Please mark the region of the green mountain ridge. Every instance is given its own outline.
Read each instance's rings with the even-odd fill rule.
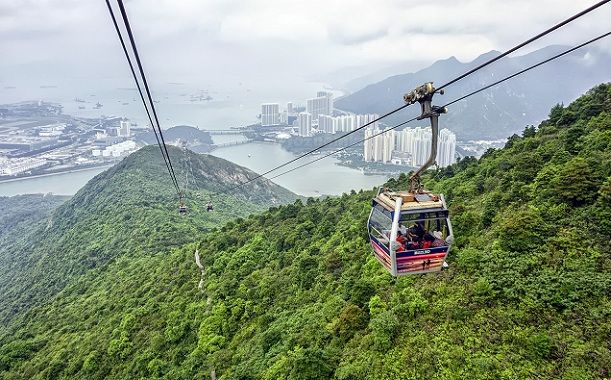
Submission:
[[[610,377],[611,359],[611,258],[611,83],[596,87],[567,107],[554,106],[547,121],[510,138],[504,149],[488,151],[481,159],[467,159],[424,178],[428,187],[445,194],[450,207],[456,240],[449,257],[449,269],[439,274],[391,278],[371,255],[365,225],[374,191],[354,192],[335,198],[302,200],[228,222],[222,228],[193,235],[190,243],[153,256],[139,250],[88,272],[65,288],[52,302],[35,307],[0,336],[0,372],[2,379],[346,379],[602,379]],[[406,187],[406,175],[385,184],[393,189]],[[196,248],[201,255],[202,273],[193,261]],[[173,230],[157,230],[164,239],[175,238]]]
[[[213,142],[209,132],[203,131],[195,127],[183,125],[175,126],[169,128],[164,131],[164,139],[168,142],[181,141],[187,144],[187,148],[198,153],[210,152]],[[157,144],[154,132],[150,131],[136,136],[138,141],[153,145]]]
[[[254,172],[219,158],[170,147],[169,151],[190,212],[185,218],[178,214],[178,201],[157,146],[147,146],[92,179],[84,188],[49,215],[43,223],[6,242],[0,250],[0,321],[8,321],[33,305],[48,301],[70,281],[89,270],[103,266],[118,257],[139,252],[155,254],[187,243],[206,231],[231,219],[262,211],[271,205],[294,201],[298,196],[270,182],[259,181],[246,186],[234,195],[216,195],[222,191],[256,175]],[[206,204],[212,199],[216,212],[206,212]],[[14,265],[2,265],[9,262]]]

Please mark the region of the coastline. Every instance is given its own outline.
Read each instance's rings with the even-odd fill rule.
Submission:
[[[50,173],[44,173],[13,178],[0,179],[0,184],[7,183],[22,181],[30,179],[40,178],[62,174],[79,172],[103,168],[110,168],[115,164],[105,164],[103,165],[99,165],[89,166],[82,168],[72,168],[63,170],[63,169],[58,170]]]

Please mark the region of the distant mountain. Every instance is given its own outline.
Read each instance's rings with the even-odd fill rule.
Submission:
[[[548,109],[558,103],[568,103],[595,84],[611,80],[611,72],[608,66],[611,57],[609,53],[594,47],[580,50],[529,72],[451,106],[448,114],[440,119],[441,127],[446,127],[455,132],[460,139],[504,138],[522,130],[527,124],[534,124],[546,118]],[[403,94],[429,80],[440,85],[493,57],[499,55],[499,51],[491,51],[470,62],[462,63],[454,57],[438,61],[426,68],[414,73],[397,75],[367,86],[352,94],[336,100],[335,106],[340,109],[353,112],[382,114],[403,104]],[[567,49],[567,47],[555,45],[544,48],[522,56],[505,58],[448,87],[444,96],[435,96],[435,103],[441,105]],[[385,123],[391,126],[410,118],[418,112],[406,111],[387,118]]]
[[[426,67],[429,62],[415,61],[406,61],[393,64],[357,77],[352,78],[344,83],[342,87],[351,92],[357,91],[368,85],[402,73],[409,72],[424,67]]]
[[[351,92],[359,90],[365,86],[384,79],[388,77],[427,66],[428,62],[411,60],[391,64],[386,66],[374,65],[353,66],[341,68],[325,74],[320,74],[315,77],[309,78],[314,82],[318,82],[322,81],[330,85],[335,88]]]
[[[37,217],[23,223],[20,234],[13,233],[4,240],[0,224],[0,302],[0,321],[7,321],[36,305],[51,299],[69,283],[88,271],[101,268],[120,257],[140,253],[152,255],[192,241],[205,232],[230,220],[264,210],[271,206],[294,201],[298,196],[267,180],[253,182],[233,192],[227,192],[230,188],[255,176],[254,172],[220,158],[195,153],[170,146],[169,150],[180,187],[184,192],[189,213],[183,217],[178,212],[179,204],[157,146],[147,146],[132,154],[116,165],[95,177],[73,197],[52,212],[39,211]],[[8,209],[24,208],[22,197],[0,198],[0,207]],[[206,206],[212,200],[215,212],[206,212]],[[9,223],[1,218],[0,223]],[[11,231],[20,226],[11,226]]]
[[[182,125],[180,126],[175,126],[163,131],[164,139],[167,142],[176,142],[180,140],[186,143],[187,148],[196,152],[205,153],[210,151],[213,143],[212,139],[209,133],[207,132],[191,126]],[[150,131],[137,136],[138,140],[147,144],[155,144],[157,143],[154,132]]]

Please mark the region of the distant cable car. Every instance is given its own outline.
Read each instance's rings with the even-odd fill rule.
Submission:
[[[187,211],[187,208],[184,202],[184,201],[181,196],[179,208],[179,214],[184,215],[186,215]]]
[[[213,205],[210,201],[207,205],[207,212],[209,212],[213,211]]]
[[[436,161],[438,133],[438,115],[448,112],[445,108],[430,105],[435,91],[431,81],[404,96],[404,100],[409,104],[420,102],[422,109],[422,114],[418,119],[430,118],[432,133],[432,141],[431,154],[427,162],[410,177],[409,191],[393,191],[386,189],[381,189],[372,201],[372,207],[368,221],[368,232],[374,256],[393,276],[434,272],[438,271],[447,266],[445,260],[454,239],[448,211],[443,195],[430,192],[424,189],[420,182],[420,174]]]

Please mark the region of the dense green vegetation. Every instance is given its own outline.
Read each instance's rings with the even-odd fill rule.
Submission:
[[[30,236],[31,231],[42,229],[47,221],[47,219],[53,210],[66,201],[69,197],[50,195],[52,194],[32,194],[10,197],[0,197],[0,279],[5,280],[9,279],[9,276],[17,273],[22,266],[21,259],[23,255],[17,254],[15,252],[26,252],[31,249],[30,240],[24,237]],[[0,332],[2,327],[0,324]]]
[[[24,233],[27,229],[32,227],[32,224],[46,217],[56,208],[64,202],[69,199],[69,197],[46,194],[31,194],[27,195],[20,195],[12,197],[0,197],[0,241],[6,241],[10,239],[12,235]]]
[[[381,269],[371,254],[364,228],[373,191],[354,193],[334,199],[300,201],[226,223],[222,228],[194,236],[192,243],[156,256],[141,250],[91,271],[69,285],[54,301],[33,309],[0,338],[0,366],[4,379],[132,379],[147,378],[190,379],[215,378],[222,379],[505,379],[542,378],[585,379],[608,378],[611,365],[611,301],[611,85],[601,85],[567,107],[556,106],[545,123],[510,138],[504,150],[492,150],[479,160],[467,159],[427,178],[427,185],[448,195],[457,239],[449,258],[450,269],[441,273],[393,279]],[[204,268],[202,290],[197,289],[201,277],[192,257],[198,247]],[[175,239],[174,231],[158,230],[155,239]],[[406,185],[406,175],[387,184],[398,188]]]
[[[73,197],[40,223],[30,225],[20,233],[12,233],[0,247],[0,321],[8,321],[39,302],[48,301],[70,281],[89,270],[101,267],[122,255],[133,256],[159,253],[192,241],[210,228],[221,225],[231,219],[264,210],[270,204],[277,204],[295,200],[296,196],[285,189],[270,183],[261,183],[241,189],[241,194],[221,196],[216,194],[256,174],[222,159],[172,148],[170,152],[181,188],[186,194],[186,201],[190,211],[186,217],[179,216],[177,196],[156,146],[147,146],[93,179]],[[21,198],[8,198],[5,202],[21,208]],[[212,199],[216,212],[206,213],[206,205]]]

